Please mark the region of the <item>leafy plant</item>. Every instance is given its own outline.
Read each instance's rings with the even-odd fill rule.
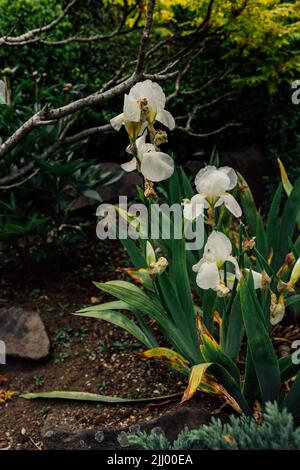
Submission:
[[[199,172],[195,180],[197,194],[193,195],[192,185],[182,169],[172,171],[174,163],[169,156],[159,151],[159,143],[167,137],[165,131],[154,129],[153,114],[172,130],[173,126],[172,115],[162,108],[163,95],[159,86],[148,81],[136,85],[124,108],[124,114],[113,119],[112,125],[125,123],[134,160],[123,166],[128,172],[137,168],[145,177],[145,188],[137,188],[141,201],[147,206],[149,219],[156,207],[154,201],[183,205],[183,218],[177,219],[175,213],[162,212],[158,227],[158,236],[145,234],[145,224],[141,217],[119,208],[118,214],[136,229],[137,242],[123,236],[123,227],[119,226],[120,238],[134,266],[125,270],[132,281],[116,280],[94,284],[103,292],[112,296],[115,300],[81,309],[76,315],[107,321],[124,329],[146,348],[142,356],[148,359],[159,359],[187,378],[188,384],[181,401],[187,401],[198,391],[221,396],[236,412],[251,416],[256,400],[264,406],[268,401],[277,402],[280,409],[285,408],[295,416],[300,416],[299,398],[300,366],[293,362],[292,355],[280,358],[271,335],[273,326],[281,321],[285,314],[285,306],[289,307],[299,301],[299,295],[295,294],[300,273],[295,258],[299,258],[298,247],[299,230],[297,226],[300,198],[300,179],[296,182],[282,204],[281,184],[275,194],[266,221],[256,208],[252,194],[246,181],[240,175],[239,182],[234,169],[227,167],[219,167],[219,155],[214,151],[209,165]],[[136,106],[129,101],[133,92],[151,104],[141,112],[139,123],[126,122],[127,106]],[[187,251],[186,229],[188,222],[199,229],[198,220],[203,220],[203,244]],[[72,397],[72,392],[47,392],[40,395],[25,395],[26,398],[47,397]],[[146,133],[136,139],[142,123],[148,126],[151,143],[146,143]],[[242,209],[247,223],[236,223],[233,218],[242,217]],[[156,112],[151,108],[156,98],[157,102]],[[165,235],[166,226],[170,227],[170,236]],[[161,182],[167,179],[169,185],[165,188]],[[94,395],[96,401],[101,401],[100,396]],[[241,207],[235,198],[240,198]],[[159,182],[155,189],[154,182]]]
[[[35,375],[34,378],[34,382],[35,386],[40,387],[44,385],[44,381],[43,377],[39,375]]]
[[[58,148],[53,154],[48,150],[55,147],[69,127],[75,123],[66,118],[57,125],[43,126],[7,156],[0,161],[1,180],[5,181],[9,175],[27,170],[23,177],[16,182],[0,184],[0,207],[1,211],[0,222],[0,250],[14,249],[18,252],[23,262],[27,265],[30,254],[38,259],[47,256],[47,247],[52,243],[63,244],[84,236],[85,223],[76,207],[76,201],[83,196],[87,198],[91,204],[98,204],[101,200],[99,189],[116,181],[122,176],[122,172],[102,171],[99,164],[88,158],[84,160],[78,156],[87,140],[83,139],[64,148]],[[34,110],[38,111],[55,91],[57,104],[64,105],[69,99],[62,87],[57,90],[45,82],[43,77],[24,79],[14,87],[14,71],[10,74],[11,94],[11,101],[9,105],[0,107],[0,125],[3,139],[14,131],[16,127],[29,118]],[[82,87],[78,85],[72,88],[72,93],[80,94]],[[33,98],[31,102],[27,103],[27,94],[31,90]]]

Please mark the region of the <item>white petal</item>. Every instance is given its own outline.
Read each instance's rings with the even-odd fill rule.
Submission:
[[[224,193],[225,194],[222,194],[220,200],[221,198],[224,203],[226,208],[236,217],[241,217],[242,215],[242,210],[241,208],[235,199],[232,195],[228,193]]]
[[[145,143],[138,146],[138,157],[140,161],[142,161],[144,157],[144,155],[151,152],[152,153],[158,153],[156,152],[156,148],[153,144],[149,143]]]
[[[204,258],[201,258],[199,262],[192,266],[192,270],[195,272],[198,272],[201,266],[204,262],[206,262]]]
[[[233,273],[229,272],[227,272],[226,275],[226,285],[231,291],[233,288],[234,282],[236,277],[235,276]],[[224,274],[224,270],[221,270],[220,273],[221,280],[224,282],[225,277]]]
[[[206,172],[209,172],[213,170],[216,170],[216,167],[212,165],[208,165],[206,166],[200,170],[199,171],[196,176],[195,179],[195,184],[196,184],[198,179],[199,179],[204,175],[205,175]]]
[[[281,309],[275,309],[272,313],[271,315],[270,322],[272,326],[274,326],[281,322],[284,317],[285,313],[285,311]]]
[[[157,107],[163,109],[165,106],[166,102],[166,98],[162,88],[161,87],[158,83],[150,81],[151,80],[146,80],[146,82],[150,82],[149,85],[149,86],[151,89],[151,91],[157,103]]]
[[[145,154],[149,152],[156,152],[156,147],[152,144],[150,143],[146,143],[146,139],[147,133],[146,131],[144,134],[139,137],[136,141],[137,152],[139,161],[142,161]]]
[[[144,132],[147,127],[147,123],[146,121],[141,124],[141,128],[139,133],[140,137]]]
[[[192,221],[196,220],[199,216],[203,215],[205,205],[207,204],[204,197],[200,195],[196,194],[198,195],[193,196],[191,200],[188,202],[184,203],[183,212],[184,218],[192,222]]]
[[[136,139],[135,143],[137,147],[138,148],[146,142],[146,138],[147,132],[144,132],[142,136],[137,139]]]
[[[216,202],[214,205],[215,208],[221,206],[224,202],[222,198],[220,197]]]
[[[195,178],[195,185],[198,191],[198,187],[199,183],[200,182],[206,177],[204,176],[208,174],[212,171],[217,169],[215,168],[217,167],[209,165],[207,166],[206,166],[200,170],[199,171],[196,175]],[[200,190],[199,192],[201,192]]]
[[[133,154],[133,150],[131,144],[129,144],[126,148],[126,152],[132,155]]]
[[[275,294],[274,294],[272,295],[271,296],[270,317],[270,322],[273,326],[281,322],[284,317],[285,313],[285,309],[284,300],[282,296],[281,295],[277,302],[277,299]],[[273,298],[272,299],[273,295],[275,295],[275,298]]]
[[[150,80],[146,80],[142,82],[139,82],[132,87],[129,94],[130,98],[134,99],[135,101],[140,100],[146,98],[147,100],[148,107],[150,111],[156,113],[159,108],[163,109],[165,105],[166,100],[165,95],[161,87],[156,83],[155,83]]]
[[[135,157],[133,159],[128,162],[121,164],[121,168],[127,172],[129,172],[133,171],[137,169],[137,161]]]
[[[163,109],[159,109],[159,110],[156,116],[156,121],[158,121],[171,130],[173,130],[175,127],[175,121],[171,113]]]
[[[237,175],[235,171],[230,167],[226,166],[222,167],[220,167],[219,170],[220,171],[224,172],[228,177],[230,181],[230,185],[228,186],[227,190],[230,190],[234,188],[237,184]]]
[[[117,131],[119,131],[124,122],[124,114],[122,113],[111,119],[110,122],[111,126]]]
[[[237,260],[232,256],[228,256],[226,260],[226,261],[230,262],[234,265],[235,271],[235,277],[239,280],[241,279],[242,275],[242,274],[239,268]]]
[[[140,106],[137,102],[137,101],[133,99],[128,95],[124,94],[124,121],[126,121],[139,122],[141,117],[141,111]]]
[[[251,270],[252,274],[254,283],[254,288],[256,289],[260,289],[262,288],[263,278],[262,274],[258,272]],[[245,270],[248,274],[250,270],[246,268]]]
[[[216,263],[210,263],[204,262],[200,267],[196,278],[196,282],[199,287],[203,289],[215,289],[218,287],[220,280],[219,272]]]
[[[160,152],[156,152],[152,151],[144,154],[142,159],[141,166],[141,172],[145,178],[153,182],[157,182],[168,179],[172,175],[174,171],[174,160],[168,155],[164,153]]]
[[[230,185],[230,180],[228,176],[223,172],[213,166],[209,166],[197,173],[195,180],[195,184],[198,192],[203,193],[210,197],[214,198],[219,196],[227,190]]]
[[[141,161],[143,157],[143,153],[145,153],[148,151],[155,151],[155,146],[151,144],[147,144],[146,141],[147,132],[144,132],[141,136],[136,139],[136,146],[138,155],[138,159]]]
[[[224,233],[216,231],[213,231],[208,238],[207,242],[204,249],[204,256],[207,260],[214,261],[218,262],[218,264],[222,265],[230,255],[232,251],[232,246],[230,241],[228,237]]]

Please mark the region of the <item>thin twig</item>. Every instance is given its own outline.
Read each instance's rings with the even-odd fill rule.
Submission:
[[[219,128],[209,132],[205,133],[198,133],[181,126],[176,127],[176,129],[185,133],[186,133],[191,136],[197,138],[207,138],[211,136],[217,135],[221,133],[229,128],[234,127],[238,127],[242,125],[241,123],[231,122],[230,122]]]

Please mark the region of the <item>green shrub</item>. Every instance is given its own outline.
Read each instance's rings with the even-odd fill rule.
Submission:
[[[261,424],[257,423],[254,418],[243,416],[239,417],[231,416],[229,423],[223,424],[220,419],[212,418],[211,424],[192,430],[186,429],[179,434],[176,440],[172,443],[168,440],[164,433],[157,428],[151,431],[151,433],[140,432],[134,435],[128,434],[128,443],[136,445],[148,450],[300,450],[300,428],[295,428],[293,417],[285,410],[279,411],[277,404],[268,402],[266,407]]]

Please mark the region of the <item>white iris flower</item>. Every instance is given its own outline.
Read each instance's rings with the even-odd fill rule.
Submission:
[[[167,154],[156,150],[156,147],[152,144],[146,142],[146,135],[144,134],[136,140],[137,158],[135,157],[130,161],[121,165],[122,169],[129,172],[139,169],[145,179],[155,182],[166,180],[173,174],[174,168],[174,160]],[[132,153],[130,145],[127,149],[128,153]]]
[[[224,274],[222,272],[223,265],[227,262],[231,263],[234,267],[234,277],[239,280],[242,275],[236,259],[231,255],[232,251],[232,246],[230,241],[226,235],[221,232],[213,231],[210,235],[204,248],[203,258],[199,262],[193,266],[193,271],[197,273],[196,281],[198,286],[203,289],[212,289],[217,291],[223,283]]]
[[[124,102],[123,113],[110,120],[110,122],[113,128],[118,131],[121,127],[124,124],[131,139],[134,140],[142,133],[147,125],[152,126],[155,121],[159,121],[160,122],[171,130],[175,129],[175,121],[172,115],[164,109],[166,102],[166,97],[160,85],[149,80],[142,81],[144,82],[139,82],[131,88],[129,94],[124,94]]]
[[[237,184],[237,176],[234,170],[229,167],[223,167],[217,168],[214,166],[207,166],[200,170],[196,176],[195,183],[198,194],[192,197],[192,198],[189,202],[184,204],[184,217],[192,222],[201,212],[201,204],[205,209],[218,207],[223,204],[236,217],[241,217],[242,213],[241,208],[233,196],[227,192],[233,189]]]
[[[253,279],[254,287],[255,290],[260,289],[264,289],[265,287],[265,283],[264,276],[260,273],[256,271],[252,270],[251,271]],[[230,290],[232,290],[236,278],[235,274],[231,273],[232,272],[227,272],[226,275],[226,287]],[[225,275],[224,270],[220,271],[221,279],[225,284]],[[244,273],[249,274],[250,270],[246,268]]]

